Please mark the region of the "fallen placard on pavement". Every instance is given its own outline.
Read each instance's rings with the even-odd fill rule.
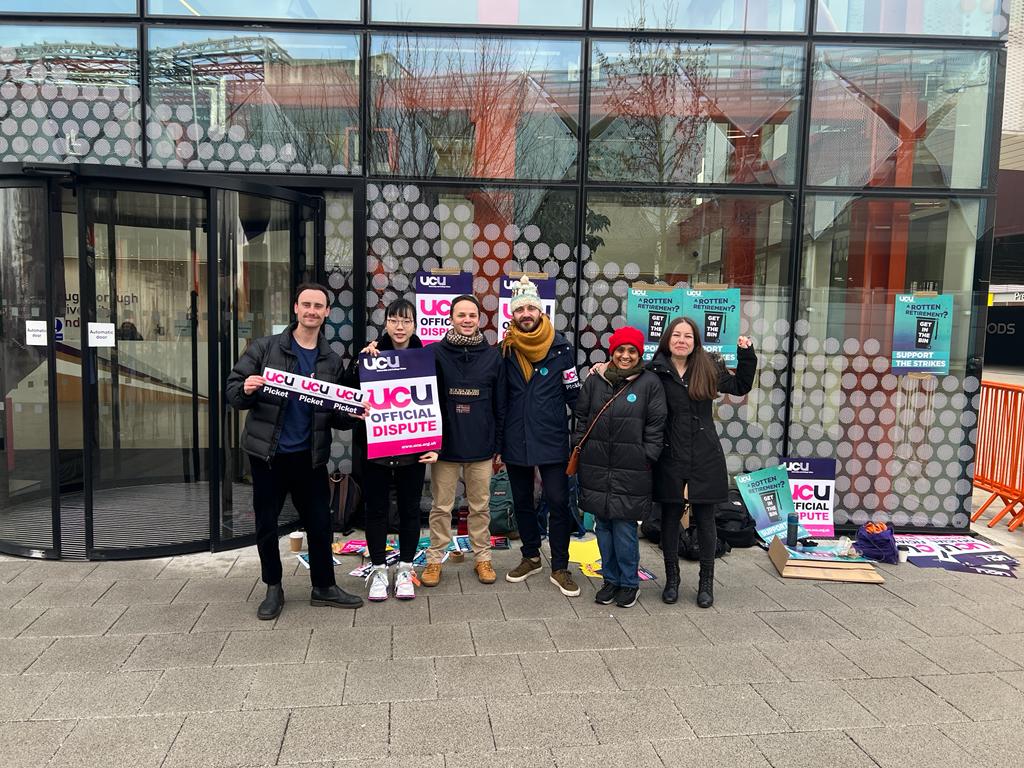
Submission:
[[[1016,578],[1015,569],[1020,565],[1016,559],[991,544],[980,539],[968,536],[929,536],[906,534],[896,534],[897,545],[908,550],[908,562],[923,568],[941,568],[949,571],[1007,578]]]

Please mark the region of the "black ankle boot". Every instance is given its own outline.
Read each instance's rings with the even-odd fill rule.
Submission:
[[[680,572],[678,558],[672,561],[666,560],[665,565],[666,574],[665,579],[665,586],[662,593],[662,599],[665,604],[673,604],[677,602],[678,598],[678,590],[680,583]]]
[[[277,618],[283,609],[284,597],[282,585],[280,583],[267,586],[266,596],[258,607],[257,616],[259,620],[272,620]]]
[[[710,608],[714,603],[713,590],[714,564],[707,565],[701,564],[700,568],[697,601],[697,605],[701,608]]]

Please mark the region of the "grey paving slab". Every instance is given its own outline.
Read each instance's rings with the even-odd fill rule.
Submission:
[[[365,659],[391,659],[392,649],[392,625],[386,626],[321,628],[313,629],[306,657],[306,662],[342,662]]]
[[[872,609],[883,608],[908,608],[911,604],[879,585],[863,584],[851,584],[829,583],[820,585],[822,589],[828,592],[849,607],[854,609],[867,608]]]
[[[429,629],[421,627],[399,625],[393,628],[392,653],[393,658],[418,658],[460,656],[474,656],[475,651],[469,622],[432,624]]]
[[[851,679],[862,678],[868,676],[863,670],[827,642],[822,640],[809,640],[762,644],[756,648],[768,659],[775,668],[791,681],[805,681]],[[749,680],[746,682],[762,682],[759,680]]]
[[[767,657],[754,646],[745,644],[715,646],[705,649],[687,649],[684,654],[703,682],[709,684],[743,683],[769,681],[783,681],[787,679],[784,673]]]
[[[47,637],[25,637],[10,639],[4,638],[0,639],[0,675],[21,674],[55,639]]]
[[[823,589],[816,583],[809,583],[791,579],[782,579],[758,585],[760,589],[785,610],[810,610],[849,609],[843,602]]]
[[[310,606],[307,595],[295,598],[287,597],[283,612],[273,625],[272,629],[304,629],[338,631],[354,626],[356,615],[365,610],[372,610],[377,606],[369,606],[353,611]],[[253,601],[250,615],[254,617],[257,601]],[[390,627],[390,623],[386,624],[381,623],[378,625]]]
[[[627,648],[633,648],[634,644],[616,618],[590,618],[588,619],[549,619],[545,621],[550,635],[558,651],[592,650]]]
[[[857,639],[854,635],[823,612],[812,610],[792,610],[788,611],[760,612],[755,614],[776,632],[786,640],[804,640]]]
[[[154,604],[145,604],[141,605],[129,605],[105,634],[112,635],[119,634],[124,635],[189,632],[195,625],[205,608],[203,604],[178,604],[174,605]]]
[[[158,716],[122,717],[86,720],[80,720],[58,750],[49,766],[53,768],[132,768],[159,768],[184,721],[184,715],[165,715]]]
[[[496,593],[489,594],[447,595],[436,594],[428,597],[430,624],[457,623],[473,621],[504,621],[504,615]]]
[[[343,611],[354,614],[354,625],[358,627],[406,625],[424,626],[430,623],[430,612],[428,600],[418,597],[411,601],[401,601],[390,599],[384,603],[368,604],[355,611]],[[328,609],[333,613],[343,612],[335,609]]]
[[[592,768],[596,766],[629,766],[629,768],[664,768],[661,760],[652,744],[643,742],[636,742],[625,744],[602,744],[597,746],[559,747],[553,749],[556,768]],[[535,765],[531,762],[518,765]],[[546,766],[548,763],[538,763]]]
[[[619,688],[623,690],[658,689],[669,687],[700,684],[701,680],[691,664],[690,657],[678,648],[647,648],[635,649],[604,650],[600,654]]]
[[[38,585],[19,601],[17,605],[26,606],[59,607],[90,606],[97,602],[112,585],[112,582],[83,581],[64,583],[57,581],[46,581]]]
[[[470,622],[470,626],[476,653],[482,655],[533,653],[554,651],[555,647],[545,622],[541,620],[518,620],[502,622]]]
[[[260,712],[224,712],[191,714],[186,719],[167,755],[163,768],[223,768],[229,766],[274,765],[277,761],[289,716],[286,711],[264,711]]]
[[[760,588],[760,582],[716,585],[714,590],[715,598],[714,608],[719,613],[739,612],[748,613],[758,611],[772,612],[784,610],[783,606]],[[697,583],[695,579],[691,584],[694,588]]]
[[[162,634],[148,635],[143,637],[123,666],[124,670],[160,670],[181,667],[208,667],[214,664],[227,638],[227,633],[198,633],[194,634]]]
[[[602,691],[617,690],[616,683],[599,655],[591,652],[567,652],[550,654],[523,654],[518,657],[521,663],[531,690],[534,694],[555,693],[569,694]]]
[[[95,564],[95,568],[86,576],[86,580],[93,580],[109,581],[155,579],[172,562],[174,558],[154,558],[152,559],[108,561]]]
[[[495,747],[487,711],[486,700],[482,697],[450,699],[439,703],[437,707],[428,707],[416,702],[396,702],[391,705],[391,719],[390,750],[395,754],[406,755],[467,752],[472,753],[493,751]]]
[[[664,690],[644,690],[640,691],[607,692],[597,696],[582,696],[583,705],[599,742],[603,744],[614,744],[634,742],[647,742],[667,739],[694,738],[693,731]]]
[[[761,695],[750,684],[734,684],[736,685],[694,686],[668,689],[669,695],[698,737],[729,736],[784,732],[792,730],[785,720],[771,708]]]
[[[173,601],[186,584],[186,579],[158,579],[153,578],[146,580],[141,579],[116,581],[99,599],[97,605],[137,605],[149,603],[154,604],[167,604]]]
[[[283,764],[335,760],[358,757],[363,758],[376,757],[387,753],[389,730],[389,705],[384,703],[349,706],[311,707],[292,710],[278,761]]]
[[[231,570],[238,557],[232,553],[226,553],[220,556],[197,555],[178,557],[161,570],[157,578],[184,579],[199,579],[224,578]]]
[[[243,709],[278,709],[300,707],[342,705],[345,694],[346,665],[337,663],[321,663],[317,664],[282,664],[258,666],[243,705]]]
[[[505,618],[509,620],[520,619],[577,618],[569,598],[562,596],[553,586],[551,591],[538,592],[532,591],[501,593],[498,596]],[[576,601],[582,598],[571,598]],[[541,574],[533,578],[541,578]],[[542,575],[547,578],[546,572]]]
[[[154,689],[161,675],[160,671],[134,671],[106,674],[95,673],[66,676],[33,715],[33,719],[82,719],[86,718],[128,716],[136,714]]]
[[[883,588],[915,607],[927,607],[936,605],[959,606],[969,604],[969,600],[959,593],[949,588],[945,583],[936,581],[916,581],[906,582],[889,580]]]
[[[499,691],[511,694],[528,694],[530,690],[522,667],[517,657],[509,655],[500,656],[439,658],[434,661],[439,697],[444,699],[458,697],[487,695]]]
[[[1019,768],[1021,760],[1020,753],[1020,727],[1019,720],[1001,720],[988,722],[946,724],[938,726],[945,736],[954,742],[969,755],[973,765],[984,766],[988,768]]]
[[[909,646],[939,665],[945,670],[953,674],[976,672],[1010,671],[1021,668],[1021,665],[986,646],[973,637],[953,637],[910,638],[904,641]]]
[[[996,577],[966,577],[950,581],[948,585],[950,589],[963,595],[973,603],[988,601],[998,604],[1020,603],[1021,593],[1009,586],[1009,582],[1013,580]]]
[[[1006,603],[979,603],[973,604],[966,600],[963,604],[958,605],[957,609],[971,618],[982,623],[1001,634],[1019,634],[1024,633],[1024,608]]]
[[[304,629],[278,630],[272,632],[248,631],[234,631],[230,633],[216,661],[217,665],[237,666],[251,664],[300,663],[305,661],[312,631]]]
[[[782,716],[794,731],[823,731],[882,725],[880,721],[836,682],[824,681],[807,682],[760,683],[753,686],[775,712]]]
[[[692,616],[691,620],[711,643],[723,645],[742,643],[755,643],[776,641],[783,638],[755,614],[730,613],[726,614],[704,611],[699,614]]]
[[[23,722],[0,723],[0,754],[3,758],[4,768],[37,768],[46,764],[57,751],[74,726],[75,722],[45,721]]]
[[[947,768],[964,768],[977,765],[970,756],[934,726],[917,726],[862,729],[847,731],[858,746],[872,758],[880,768],[933,768],[938,765]]]
[[[653,744],[666,768],[706,768],[710,766],[729,766],[729,768],[772,768],[762,753],[748,736],[733,737],[703,738],[693,741],[666,741]]]
[[[897,639],[918,636],[926,636],[924,632],[885,608],[869,608],[853,609],[846,608],[842,609],[826,609],[822,611],[861,640]]]
[[[1022,649],[1024,649],[1024,633],[1017,633],[1015,634],[991,635],[985,635],[974,638],[981,644],[999,653],[1007,659],[1013,661],[1019,659],[1024,660],[1024,655],[1022,655]]]
[[[992,673],[976,673],[938,676],[925,676],[916,678],[934,693],[971,719],[976,721],[1014,719],[1020,719],[1024,713],[1024,693]]]
[[[15,583],[0,583],[0,608],[8,608],[13,606],[18,603],[31,592],[40,586],[39,583],[23,581]]]
[[[892,608],[892,612],[915,626],[928,635],[933,637],[948,636],[992,634],[996,631],[950,606]]]
[[[944,671],[940,666],[899,640],[858,640],[854,641],[840,640],[829,643],[871,677],[885,678],[907,676],[940,674]]]
[[[760,735],[751,737],[754,744],[763,754],[774,768],[821,768],[826,765],[830,768],[876,768],[875,762],[845,733],[837,731],[818,731],[801,733]]]
[[[245,602],[235,603],[212,603],[207,605],[193,627],[191,631],[197,632],[248,630],[271,631],[275,622],[261,621],[256,617],[256,605]],[[288,611],[291,607],[286,604],[284,611]]]
[[[597,744],[596,736],[578,696],[560,695],[509,696],[487,697],[486,705],[497,750],[572,746]]]
[[[12,675],[0,676],[0,721],[28,719],[64,678],[60,675],[16,676]]]
[[[1019,690],[1024,691],[1024,671],[1015,671],[1011,672],[1004,672],[996,673],[998,677],[1011,684]]]
[[[421,768],[445,768],[445,755],[420,755],[416,756],[396,755],[371,759],[341,760],[333,763],[331,768],[406,768],[411,765]],[[315,764],[311,768],[318,768]],[[308,768],[304,764],[301,768]]]
[[[141,708],[141,713],[184,713],[240,710],[255,675],[256,667],[226,668],[197,668],[171,668],[165,671],[152,692]]]
[[[125,606],[69,606],[49,607],[30,625],[22,631],[21,636],[40,636],[59,637],[103,635],[125,611]]]
[[[710,647],[710,640],[700,630],[689,617],[681,614],[673,615],[667,614],[658,616],[631,616],[620,618],[619,623],[636,647],[660,647],[705,648]]]
[[[66,585],[82,581],[96,571],[97,564],[89,562],[76,562],[45,560],[32,560],[12,579],[15,581],[22,580],[30,582],[54,582]]]
[[[28,560],[18,559],[0,561],[0,583],[6,583],[12,581],[19,575],[26,570],[29,564]]]
[[[244,578],[189,578],[173,600],[179,603],[245,603],[255,587],[254,579]]]
[[[59,638],[26,670],[26,674],[106,672],[116,671],[128,658],[140,640],[137,636],[107,636],[103,637],[81,637]]]
[[[507,749],[505,750],[488,752],[480,751],[473,753],[450,753],[445,755],[445,768],[556,768],[554,757],[549,749]],[[572,751],[578,748],[565,748]]]
[[[965,716],[914,678],[892,678],[888,679],[853,680],[841,681],[837,683],[884,724],[890,726],[909,726],[964,721]]]
[[[362,660],[350,662],[345,683],[344,704],[356,704],[389,701],[436,699],[438,694],[433,663],[432,659],[400,659],[396,660]]]

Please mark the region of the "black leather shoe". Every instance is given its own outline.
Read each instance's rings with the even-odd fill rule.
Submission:
[[[257,616],[259,620],[272,620],[277,618],[282,611],[284,602],[284,595],[282,586],[279,582],[278,584],[268,585],[265,598],[260,604],[257,611]]]
[[[318,588],[314,587],[311,592],[310,604],[313,606],[329,606],[339,608],[355,609],[360,607],[364,604],[362,598],[351,594],[341,589],[335,584],[327,588]]]

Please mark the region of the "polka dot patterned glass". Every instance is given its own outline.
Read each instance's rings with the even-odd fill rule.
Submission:
[[[325,260],[326,284],[330,291],[330,312],[324,328],[325,336],[331,347],[347,364],[358,350],[354,350],[352,315],[355,295],[353,270],[355,247],[353,237],[353,200],[350,192],[325,192],[325,215],[324,228],[326,247]],[[332,445],[330,469],[348,473],[352,471],[352,431],[335,431]]]

